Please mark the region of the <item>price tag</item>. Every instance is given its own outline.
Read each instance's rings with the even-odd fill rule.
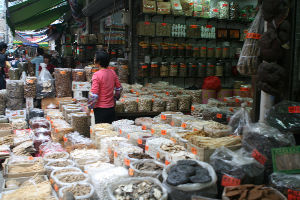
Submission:
[[[156,157],[158,159],[160,159],[160,155],[159,152],[157,152]]]
[[[130,160],[126,158],[125,157],[124,162],[125,166],[130,166]]]
[[[130,139],[130,134],[129,135],[128,133],[127,138]]]
[[[84,171],[85,174],[88,174],[88,171]]]
[[[27,159],[31,160],[34,160],[34,157],[31,156]]]
[[[196,68],[198,66],[196,65],[192,65],[192,68]]]
[[[218,9],[213,9],[213,12],[219,12]]]
[[[151,68],[157,68],[159,66],[157,64],[153,64],[152,63]]]
[[[218,114],[215,116],[219,119],[222,119],[222,114]]]
[[[252,153],[252,157],[257,160],[257,161],[263,165],[264,165],[267,160],[268,159],[259,152],[258,151],[257,149],[254,149]]]
[[[59,191],[59,187],[55,184],[54,187],[54,189],[57,193]]]
[[[250,91],[250,88],[241,87],[240,90],[241,91],[247,92]]]
[[[195,107],[193,106],[191,106],[191,111],[195,111]]]
[[[146,65],[142,65],[142,69],[147,69],[149,67]]]
[[[54,183],[53,179],[51,179],[49,180],[52,185]]]
[[[151,133],[154,134],[155,132],[155,130],[153,129],[151,129]]]
[[[175,141],[177,140],[172,137],[169,139],[174,142],[176,144],[177,141]]]
[[[167,167],[170,163],[168,160],[165,160],[165,164]]]
[[[98,69],[93,69],[91,70],[93,74],[94,73],[98,71]]]
[[[191,148],[191,152],[195,155],[197,155],[197,149],[193,147]]]
[[[77,75],[82,76],[83,74],[83,72],[77,72]]]
[[[34,81],[29,79],[29,80],[26,81],[27,83],[32,84],[34,83]]]
[[[166,135],[167,133],[167,131],[165,130],[161,130],[161,135]]]
[[[142,143],[142,139],[138,139],[137,142],[140,146]]]
[[[261,37],[261,34],[255,33],[247,33],[246,36],[246,38],[253,39],[257,39],[258,41]]]
[[[150,22],[149,21],[145,21],[145,25],[150,25]]]
[[[187,124],[186,123],[182,123],[181,127],[184,128],[188,127],[187,126]]]
[[[231,107],[230,106],[229,111],[234,112],[234,109]]]
[[[125,65],[120,66],[124,69],[128,69],[128,67],[129,66]]]
[[[162,26],[166,26],[168,24],[166,23],[161,23]]]
[[[175,2],[174,7],[179,7],[179,5],[180,4],[176,3]]]
[[[142,127],[142,130],[147,130],[147,128],[144,124]]]
[[[185,64],[181,64],[180,67],[182,68],[186,68],[186,65]]]
[[[166,120],[166,118],[167,120],[166,115],[161,115],[161,119],[164,120]]]
[[[166,92],[166,95],[169,96],[169,92]]]
[[[68,141],[68,138],[64,137],[63,136],[63,141],[66,142]]]
[[[198,27],[197,25],[189,25],[191,26],[189,27],[194,29]]]
[[[112,154],[112,151],[109,147],[108,150],[108,154]]]
[[[66,73],[66,71],[60,71],[60,74],[65,75]]]
[[[129,172],[128,170],[129,176],[133,176],[134,174],[134,170],[130,168],[129,167]]]
[[[224,4],[221,6],[226,7],[228,6],[228,4]]]
[[[171,121],[170,125],[173,126],[175,125],[174,121]]]
[[[300,200],[300,191],[296,191],[294,190],[288,189],[288,200]]]
[[[227,98],[223,98],[225,99],[222,101],[227,102]]]
[[[196,132],[199,130],[195,128],[194,127],[193,131]]]
[[[114,157],[117,158],[118,157],[118,153],[116,152],[114,152]]]
[[[122,134],[122,130],[119,130],[120,136]]]
[[[206,25],[206,28],[212,28],[214,26],[210,25]]]
[[[241,181],[241,180],[227,175],[223,175],[221,183],[221,185],[225,187],[228,186],[236,186],[240,185]]]
[[[145,147],[145,151],[149,151],[149,146],[146,145]]]
[[[240,101],[240,100],[236,98],[235,101],[237,103],[241,102]]]

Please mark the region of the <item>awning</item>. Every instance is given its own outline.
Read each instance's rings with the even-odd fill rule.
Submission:
[[[8,8],[7,16],[7,20],[9,25],[13,31],[16,30],[22,31],[27,30],[34,30],[46,27],[59,18],[70,9],[70,8],[66,0],[29,0],[15,5]]]
[[[110,7],[113,8],[114,4],[114,1],[115,1],[116,10],[121,9],[124,7],[124,2],[120,0],[94,0],[96,1],[93,1],[84,8],[83,9],[82,11],[85,16],[88,17],[89,17],[97,13],[101,13],[100,11],[104,9],[106,9]]]

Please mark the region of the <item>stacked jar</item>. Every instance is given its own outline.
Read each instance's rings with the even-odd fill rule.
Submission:
[[[160,69],[157,62],[151,62],[151,69],[150,73],[151,77],[159,77],[160,73]]]
[[[175,62],[171,62],[169,76],[172,77],[176,77],[178,74],[178,64]]]
[[[215,74],[215,65],[212,63],[207,63],[207,64],[206,76],[214,76]]]
[[[149,68],[148,64],[144,63],[140,63],[139,66],[138,72],[138,76],[144,78],[144,77],[148,77],[149,75]]]
[[[178,75],[180,77],[186,77],[187,75],[187,67],[185,63],[180,63]]]
[[[188,77],[195,77],[197,74],[197,65],[194,63],[189,63],[188,66]]]
[[[198,77],[204,78],[205,76],[206,78],[206,71],[207,65],[206,67],[205,63],[200,63],[202,62],[198,63]]]
[[[170,66],[168,62],[163,62],[161,63],[160,72],[160,77],[168,77],[169,75],[169,70]]]

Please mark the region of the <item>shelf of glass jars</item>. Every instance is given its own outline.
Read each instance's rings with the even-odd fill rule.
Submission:
[[[174,17],[174,19],[179,18],[192,19],[200,20],[213,21],[215,22],[224,24],[225,23],[229,24],[230,23],[236,23],[245,25],[249,25],[253,20],[245,19],[228,19],[210,18],[199,17],[191,16],[178,15],[166,14],[148,13],[144,13],[140,12],[138,15],[138,16],[142,16],[151,18],[156,16],[163,17]]]
[[[245,40],[235,39],[218,38],[207,38],[191,37],[183,37],[167,36],[150,36],[138,35],[138,38],[153,39],[168,39],[173,38],[171,39],[187,40],[204,41],[209,41],[226,42],[239,42],[243,43],[244,41]]]

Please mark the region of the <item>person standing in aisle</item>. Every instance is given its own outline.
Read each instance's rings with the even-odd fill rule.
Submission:
[[[0,90],[5,89],[6,89],[5,73],[6,61],[6,56],[5,54],[7,47],[6,43],[2,42],[0,44]]]
[[[39,75],[39,71],[40,63],[43,63],[44,61],[43,54],[44,56],[44,50],[42,48],[38,48],[37,51],[37,56],[30,61],[28,61],[34,64],[35,64],[35,76],[38,77]]]
[[[92,88],[90,92],[89,103],[89,108],[93,108],[95,117],[95,124],[102,123],[112,123],[115,119],[115,104],[116,100],[119,100],[122,91],[122,87],[119,81],[117,74],[112,70],[107,68],[110,62],[109,55],[106,51],[103,50],[96,52],[94,61],[95,65],[100,69],[93,75],[92,82]]]

